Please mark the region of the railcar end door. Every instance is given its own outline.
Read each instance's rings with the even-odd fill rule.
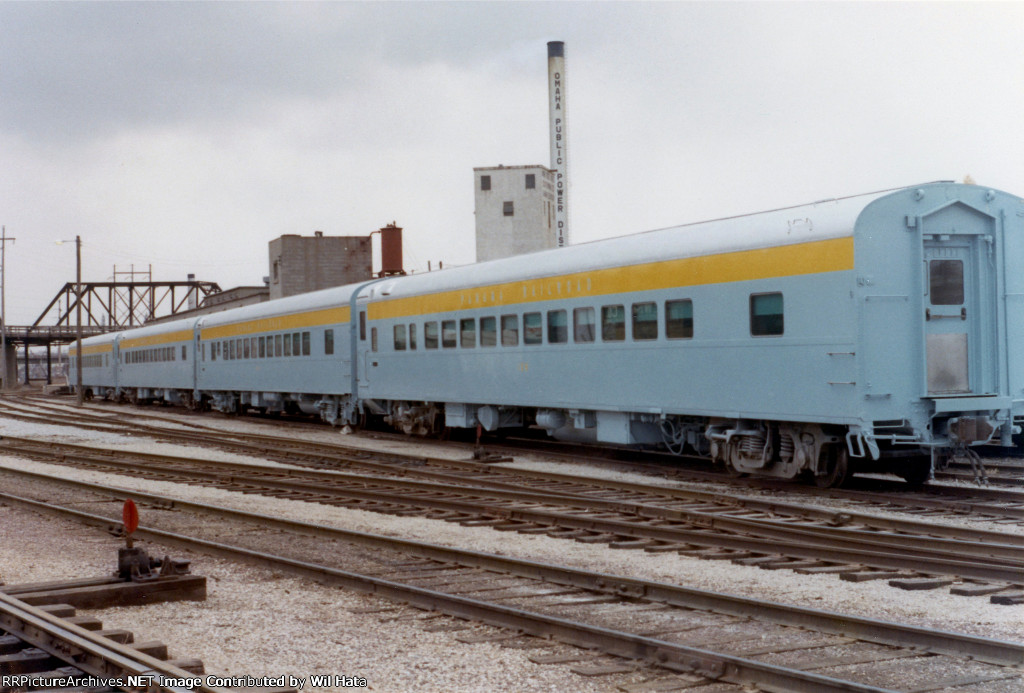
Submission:
[[[924,322],[927,390],[930,397],[942,397],[991,394],[996,391],[995,359],[986,357],[993,348],[994,304],[993,219],[957,204],[924,218],[924,253],[925,275]]]

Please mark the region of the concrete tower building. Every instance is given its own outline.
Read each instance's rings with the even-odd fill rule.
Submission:
[[[474,168],[475,196],[476,258],[478,262],[528,253],[557,247],[557,232],[555,224],[555,173],[544,166],[532,166],[490,167]]]

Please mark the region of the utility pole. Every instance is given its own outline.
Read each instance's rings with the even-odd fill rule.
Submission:
[[[75,244],[76,242],[76,334],[77,339],[76,348],[76,400],[77,406],[81,407],[84,403],[83,380],[82,370],[83,366],[82,361],[82,333],[81,310],[82,297],[81,276],[81,242],[80,235],[76,235]]]
[[[0,364],[2,364],[2,374],[0,374],[0,385],[4,390],[9,386],[7,378],[8,371],[6,343],[5,287],[6,274],[5,265],[5,256],[6,242],[14,242],[16,238],[10,238],[6,237],[6,229],[4,225],[0,229],[0,355]],[[28,368],[28,362],[25,367]]]

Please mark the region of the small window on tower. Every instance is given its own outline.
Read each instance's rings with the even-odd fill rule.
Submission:
[[[514,208],[513,201],[504,201],[503,206],[503,212],[504,216],[514,216]]]
[[[487,175],[481,175],[481,191],[487,191],[491,190],[491,176]]]
[[[525,174],[525,185],[526,189],[536,189],[536,174]]]

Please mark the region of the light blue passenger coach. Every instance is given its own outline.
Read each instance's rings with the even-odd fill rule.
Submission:
[[[1020,198],[980,186],[936,183],[633,235],[427,274],[387,278],[206,316],[195,322],[193,398],[224,410],[298,408],[337,423],[356,423],[361,416],[376,416],[409,433],[430,433],[447,426],[495,430],[533,425],[562,438],[626,445],[660,446],[708,455],[734,471],[839,484],[851,471],[886,470],[916,482],[958,447],[994,441],[1008,446],[1024,415],[1024,205]],[[132,387],[160,391],[156,364],[148,386],[117,373],[117,391]],[[145,337],[136,329],[117,338],[121,345]],[[278,351],[277,340],[290,344],[291,356]]]

